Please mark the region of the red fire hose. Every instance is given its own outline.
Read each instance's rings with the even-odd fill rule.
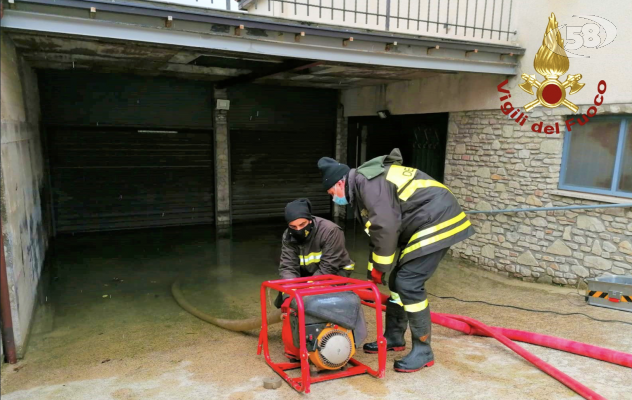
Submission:
[[[466,317],[454,315],[445,315],[445,317],[454,319],[458,321],[464,322],[489,336],[493,337],[530,362],[541,370],[559,381],[586,399],[601,399],[605,400],[605,398],[569,376],[539,358],[518,345],[492,328],[476,320]]]
[[[511,340],[537,345],[567,352],[600,360],[627,367],[632,368],[632,354],[625,353],[601,347],[547,335],[518,330],[496,327],[488,327]],[[468,324],[457,319],[458,316],[454,316],[447,314],[431,313],[433,323],[470,335],[489,336],[488,334]]]
[[[574,391],[586,399],[605,399],[604,397],[537,357],[512,341],[514,340],[564,351],[632,368],[632,354],[626,353],[561,338],[524,331],[488,326],[472,318],[449,314],[431,313],[432,322],[439,325],[470,335],[476,335],[492,337],[496,339],[537,367]],[[376,307],[373,303],[361,302],[369,307]],[[356,292],[362,299],[364,294]],[[384,296],[382,302],[388,301]]]
[[[563,339],[557,337],[522,331],[497,327],[493,327],[496,331],[512,340],[533,344],[559,350],[600,360],[627,367],[632,369],[632,354],[625,353],[584,343]]]

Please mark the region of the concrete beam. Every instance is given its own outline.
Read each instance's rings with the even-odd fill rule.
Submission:
[[[272,56],[367,65],[450,71],[511,75],[516,75],[516,65],[509,63],[476,61],[464,59],[416,56],[395,53],[359,51],[347,48],[336,48],[321,44],[318,37],[308,44],[300,43],[277,42],[240,37],[205,34],[169,29],[158,29],[144,26],[88,19],[71,18],[59,16],[7,10],[1,22],[3,28],[24,31],[32,31],[94,37],[148,43],[258,54]]]
[[[216,87],[220,89],[224,89],[239,84],[249,83],[261,78],[271,77],[281,73],[306,69],[312,66],[316,66],[320,64],[319,62],[306,61],[302,60],[288,60],[278,64],[274,64],[268,68],[262,68],[240,76],[233,77],[218,83]]]
[[[53,6],[59,10],[63,9],[83,12],[88,7],[98,9],[102,12],[124,15],[132,15],[140,18],[147,17],[157,17],[161,18],[160,27],[164,27],[164,18],[171,16],[178,21],[189,22],[193,21],[230,27],[239,27],[244,26],[246,30],[253,29],[260,31],[274,31],[329,38],[348,39],[353,36],[355,40],[384,44],[393,44],[429,47],[433,47],[438,44],[443,48],[466,51],[470,51],[477,47],[480,51],[501,54],[524,54],[525,49],[516,46],[440,38],[389,32],[382,32],[352,27],[294,21],[283,18],[279,18],[248,14],[237,14],[233,12],[217,10],[203,10],[199,8],[176,5],[169,5],[155,1],[119,0],[113,2],[102,0],[56,0]],[[34,12],[48,11],[52,9],[50,0],[20,0],[20,3],[29,5]]]

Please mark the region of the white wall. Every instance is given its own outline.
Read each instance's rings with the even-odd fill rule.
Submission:
[[[517,17],[518,45],[526,49],[525,55],[521,57],[518,76],[511,78],[509,84],[514,105],[522,106],[535,98],[517,87],[522,81],[520,73],[535,74],[538,80],[544,80],[533,68],[533,59],[541,44],[550,13],[554,12],[560,25],[581,25],[591,22],[572,15],[596,15],[610,20],[617,27],[617,38],[607,46],[599,49],[583,48],[576,52],[590,56],[585,58],[570,58],[569,74],[583,74],[582,82],[587,84],[581,91],[567,98],[576,104],[591,104],[596,94],[598,82],[603,79],[607,82],[608,87],[605,97],[605,104],[632,103],[632,78],[630,71],[632,64],[632,31],[629,27],[629,22],[632,18],[632,0],[616,0],[597,2],[586,0],[566,2],[548,0],[514,1],[514,6]],[[425,113],[491,109],[500,108],[499,96],[495,86],[505,79],[499,75],[460,74],[456,75],[443,75],[407,82],[396,83],[379,87],[367,87],[348,90],[342,94],[347,116],[374,115],[377,110],[388,108],[394,114]]]

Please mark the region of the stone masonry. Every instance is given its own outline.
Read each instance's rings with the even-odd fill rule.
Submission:
[[[540,107],[529,113],[529,119],[522,127],[497,110],[450,113],[445,171],[445,183],[454,193],[465,210],[491,210],[517,208],[605,204],[599,201],[563,196],[554,192],[558,189],[565,121],[570,113],[562,107],[551,110]],[[632,209],[611,208],[606,209],[538,212],[525,212],[506,214],[474,214],[469,216],[477,232],[472,238],[452,247],[453,256],[471,260],[485,269],[524,280],[574,286],[583,284],[585,278],[607,275],[632,275]],[[560,123],[560,135],[531,132],[531,124],[542,121],[546,124]],[[632,114],[632,104],[618,104],[599,107],[598,115],[625,113]],[[585,113],[589,106],[580,106],[580,112]]]

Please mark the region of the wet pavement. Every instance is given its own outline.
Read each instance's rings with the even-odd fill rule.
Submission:
[[[186,298],[204,312],[220,317],[238,319],[259,314],[259,288],[262,281],[276,278],[283,224],[258,224],[233,228],[231,238],[218,238],[211,227],[188,227],[62,236],[57,241],[47,302],[38,308],[25,358],[16,365],[2,365],[2,399],[272,399],[300,398],[285,383],[279,390],[263,390],[262,379],[275,375],[256,353],[257,332],[230,333],[193,317],[178,307],[169,293],[171,282],[180,277]],[[386,379],[378,380],[365,375],[313,385],[310,398],[395,399],[458,399],[501,398],[528,399],[575,398],[579,397],[492,339],[466,336],[435,325],[433,341],[437,364],[432,368],[413,374],[396,374],[390,367],[397,354],[389,354]],[[569,289],[510,280],[481,271],[468,263],[447,257],[427,286],[432,294],[564,312],[583,312],[596,318],[632,321],[632,314],[583,305],[583,300]],[[632,325],[596,322],[584,317],[535,313],[430,297],[432,311],[467,315],[489,324],[555,335],[632,353]],[[632,370],[525,344],[524,347],[608,398],[628,398],[632,390]],[[366,235],[348,228],[346,244],[357,266],[353,277],[364,279],[368,252]],[[280,324],[271,328],[271,352],[280,356]],[[373,315],[367,312],[370,341],[375,337]],[[360,361],[375,362],[375,357],[358,353]]]

